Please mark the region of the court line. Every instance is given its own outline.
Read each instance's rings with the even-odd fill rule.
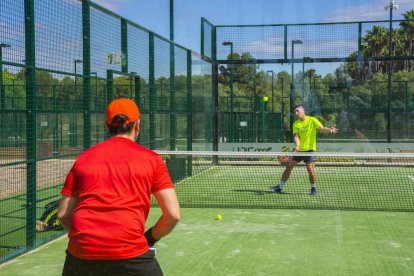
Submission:
[[[196,174],[184,179],[179,181],[180,182],[175,183],[175,185],[177,185],[182,184],[182,183],[190,180],[195,177],[202,175],[200,174],[204,174],[206,173],[212,169],[216,167],[217,166],[212,166],[201,172]]]

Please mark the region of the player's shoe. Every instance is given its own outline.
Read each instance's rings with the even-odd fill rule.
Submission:
[[[311,190],[310,195],[313,195],[314,196],[318,194],[315,187],[312,187]]]
[[[277,193],[281,193],[282,189],[279,185],[275,185],[277,186],[272,186],[271,189],[272,191]]]

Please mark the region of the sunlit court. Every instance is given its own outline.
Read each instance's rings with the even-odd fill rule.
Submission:
[[[160,168],[167,168],[180,205],[181,219],[172,231],[155,243],[156,257],[164,275],[412,275],[414,271],[414,39],[414,3],[406,1],[316,1],[311,5],[303,0],[290,3],[266,0],[251,1],[185,0],[134,1],[32,0],[1,0],[0,8],[0,275],[62,275],[68,243],[67,231],[57,217],[62,188],[76,160],[89,149],[111,139],[118,123],[108,120],[108,105],[116,99],[132,99],[140,109],[133,122],[122,112],[133,128],[133,141],[159,155]],[[146,202],[152,206],[145,225],[147,230],[157,224],[164,207],[154,193]],[[119,150],[115,149],[104,157],[118,156]],[[144,234],[148,244],[154,237]],[[114,238],[122,233],[113,230]]]

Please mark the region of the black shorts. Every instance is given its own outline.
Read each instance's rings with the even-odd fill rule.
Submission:
[[[155,257],[155,250],[148,250],[147,252],[135,258],[116,260],[90,260],[78,259],[66,251],[67,255],[65,261],[62,276],[114,276],[134,275],[141,276],[162,276],[163,274],[158,262]]]
[[[315,155],[309,156],[303,156],[297,155],[299,156],[293,156],[293,160],[298,162],[298,163],[302,161],[306,164],[311,162],[315,162],[316,161],[316,157]],[[308,150],[310,151],[302,151],[305,152],[315,152],[312,150]]]

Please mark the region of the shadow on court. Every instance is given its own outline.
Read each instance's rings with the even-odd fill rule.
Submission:
[[[271,194],[280,195],[287,194],[291,194],[293,193],[285,192],[281,191],[283,192],[278,193],[271,191],[267,190],[249,189],[236,189],[231,191],[237,192],[252,193],[258,195]]]

